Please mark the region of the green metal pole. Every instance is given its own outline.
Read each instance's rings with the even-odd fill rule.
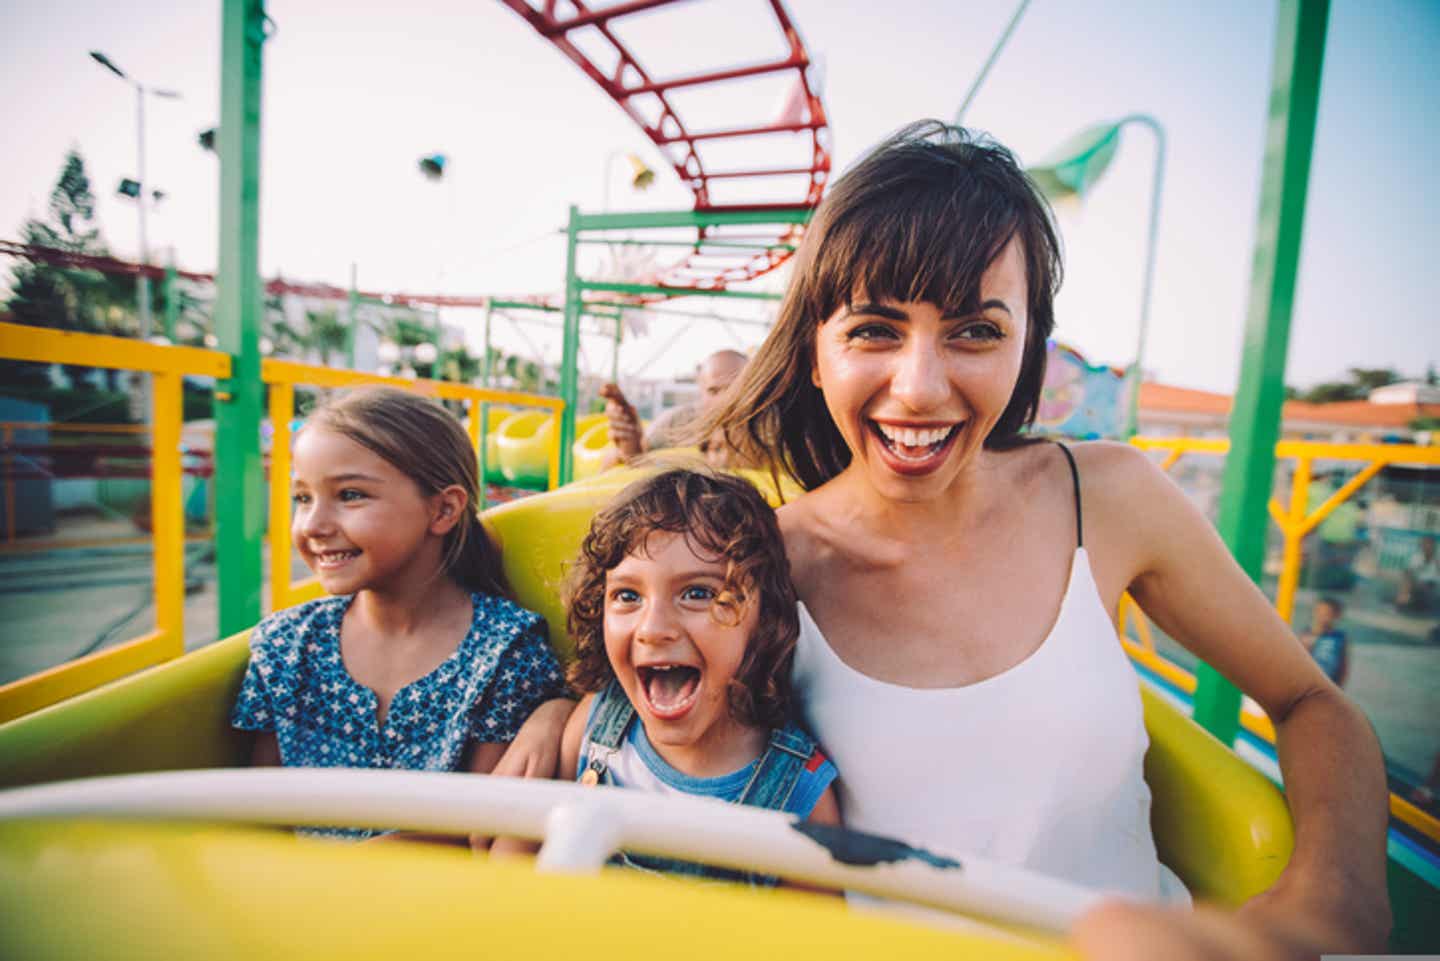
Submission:
[[[612,373],[611,382],[619,384],[619,367],[620,351],[623,335],[623,314],[617,314],[615,318],[615,328],[612,358]]]
[[[578,356],[581,307],[581,287],[576,271],[576,258],[580,216],[577,206],[571,205],[567,229],[566,278],[562,364],[560,386],[560,397],[565,404],[560,423],[559,484],[568,484],[573,478],[573,445],[575,438],[575,413],[578,396]]]
[[[221,119],[217,144],[221,170],[219,245],[219,268],[216,286],[216,327],[220,349],[232,355],[232,378],[216,386],[215,501],[225,507],[217,513],[216,546],[219,580],[219,634],[223,637],[253,626],[261,617],[262,537],[266,514],[260,442],[262,399],[259,340],[262,294],[259,272],[259,219],[262,47],[265,40],[265,16],[261,0],[223,0]]]
[[[1127,438],[1135,436],[1138,432],[1139,396],[1143,373],[1143,362],[1148,335],[1155,263],[1158,244],[1158,224],[1165,169],[1166,139],[1162,125],[1152,117],[1142,114],[1136,114],[1124,118],[1117,123],[1117,128],[1131,122],[1147,126],[1154,135],[1156,149],[1148,230],[1145,270],[1142,289],[1141,311],[1135,358],[1129,373],[1130,381],[1126,433]]]
[[[176,342],[179,308],[177,294],[177,273],[174,261],[174,253],[172,248],[168,259],[163,284],[163,294],[165,302],[164,327],[164,334],[171,344]]]
[[[488,402],[481,405],[480,417],[479,448],[478,454],[480,479],[479,488],[479,506],[482,511],[487,507],[486,478],[488,471],[488,426],[490,406]],[[493,302],[487,299],[484,316],[484,353],[482,365],[482,386],[489,388],[492,382],[491,333]]]
[[[1257,584],[1261,578],[1268,523],[1268,509],[1284,389],[1284,374],[1320,88],[1329,0],[1281,0],[1278,9],[1275,56],[1250,300],[1248,306],[1241,377],[1230,419],[1230,450],[1226,460],[1218,523],[1219,531],[1240,565]],[[1232,744],[1239,727],[1240,692],[1208,665],[1201,664],[1195,698],[1195,719],[1223,742]]]
[[[357,265],[353,263],[350,266],[350,284],[347,297],[347,321],[346,358],[347,368],[352,370],[356,369],[356,346],[358,327],[358,294]]]

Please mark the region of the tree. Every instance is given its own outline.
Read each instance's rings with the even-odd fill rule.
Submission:
[[[41,262],[20,261],[12,268],[11,295],[6,305],[13,322],[64,330],[93,331],[112,329],[117,319],[117,300],[127,294],[133,299],[135,285],[133,277],[110,278],[94,270],[57,266]],[[87,255],[108,255],[95,215],[95,199],[81,155],[74,148],[68,152],[48,202],[46,220],[29,219],[19,228],[23,243]],[[5,361],[2,369],[7,383],[46,386],[49,381],[44,365]],[[85,367],[66,367],[73,386],[89,387]]]
[[[318,354],[322,366],[329,366],[332,352],[345,353],[349,343],[349,327],[339,319],[337,310],[331,308],[323,310],[306,312],[308,346]]]
[[[470,353],[464,346],[443,351],[440,355],[437,365],[441,379],[458,383],[471,384],[479,379],[482,371],[481,360]]]
[[[1307,389],[1289,392],[1293,389],[1287,388],[1287,395],[1304,402],[1319,404],[1353,400],[1365,400],[1373,389],[1400,381],[1400,375],[1394,368],[1349,368],[1350,380],[1322,382]]]

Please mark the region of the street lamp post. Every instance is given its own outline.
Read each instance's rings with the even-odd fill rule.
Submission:
[[[1029,172],[1043,192],[1053,199],[1071,196],[1083,197],[1099,179],[1110,163],[1118,146],[1121,129],[1134,123],[1147,127],[1154,136],[1156,150],[1141,298],[1139,329],[1135,357],[1127,372],[1128,394],[1125,437],[1132,437],[1138,432],[1138,411],[1143,362],[1148,335],[1154,271],[1158,241],[1158,223],[1165,165],[1166,141],[1163,126],[1151,115],[1135,113],[1116,121],[1087,128],[1070,139]]]
[[[149,258],[146,215],[146,196],[150,191],[145,171],[145,97],[147,93],[166,99],[180,99],[180,93],[165,89],[148,89],[138,81],[130,77],[103,53],[99,51],[90,51],[91,58],[121,79],[133,86],[137,97],[137,179],[140,187],[137,195],[139,255],[142,268],[147,267]],[[152,326],[149,277],[143,269],[138,277],[137,296],[141,339],[149,339]]]

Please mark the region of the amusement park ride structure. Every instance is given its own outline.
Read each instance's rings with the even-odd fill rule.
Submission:
[[[687,295],[775,299],[775,293],[730,288],[774,269],[791,255],[829,177],[831,163],[826,113],[811,76],[811,59],[780,0],[765,0],[789,52],[783,58],[657,80],[621,37],[616,25],[680,0],[623,0],[602,8],[575,0],[501,0],[592,79],[643,131],[694,195],[693,209],[664,212],[584,214],[572,206],[567,223],[566,287],[562,306],[538,305],[563,313],[564,341],[559,400],[455,388],[471,404],[471,431],[484,431],[483,402],[544,404],[558,416],[553,474],[562,485],[572,477],[580,322],[585,313],[613,316],[626,307]],[[268,18],[255,0],[223,0],[221,123],[216,145],[221,165],[219,269],[215,278],[217,351],[140,344],[106,362],[157,374],[156,447],[178,444],[180,377],[197,369],[216,376],[215,498],[226,505],[226,523],[215,532],[219,570],[219,632],[222,637],[247,630],[261,618],[261,555],[267,512],[259,437],[266,385],[271,385],[272,421],[279,423],[294,383],[373,382],[375,376],[261,362],[259,343],[262,285],[259,270],[260,135],[262,58]],[[1280,0],[1257,235],[1241,380],[1234,405],[1218,528],[1241,565],[1255,580],[1260,578],[1278,436],[1288,333],[1293,303],[1328,16],[1326,0]],[[700,130],[678,115],[672,92],[787,71],[794,76],[794,94],[783,117],[725,129]],[[648,283],[585,280],[576,273],[580,245],[634,243],[614,232],[687,230],[682,256]],[[1240,727],[1240,692],[1202,663],[1194,695],[1195,719],[1229,745]],[[782,137],[808,139],[808,166],[763,164],[716,171],[704,159],[706,143],[754,139],[747,156],[764,161],[764,143]],[[711,191],[718,182],[741,179],[787,185],[804,176],[804,193],[745,204],[714,204]],[[6,355],[47,362],[75,362],[84,336],[44,331],[25,334],[26,350]],[[415,305],[496,307],[491,299],[404,295],[391,301]],[[169,566],[178,564],[179,488],[165,504]],[[180,598],[168,595],[158,634],[169,638]],[[291,285],[287,292],[318,294],[322,289]],[[604,43],[580,45],[581,32]],[[323,288],[326,296],[347,295],[336,288]],[[124,665],[131,670],[162,657]],[[163,530],[157,499],[156,531]]]

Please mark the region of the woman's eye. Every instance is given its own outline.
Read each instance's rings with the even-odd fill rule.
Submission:
[[[344,489],[339,494],[339,500],[343,502],[351,502],[366,498],[364,492],[354,489]]]
[[[292,504],[302,505],[310,503],[310,495],[305,493],[295,492],[291,494]]]
[[[707,603],[713,600],[716,596],[716,592],[711,588],[699,585],[693,585],[687,587],[682,591],[681,596],[682,600],[703,602]]]
[[[846,339],[852,341],[877,342],[897,339],[897,335],[893,329],[885,325],[876,323],[864,323],[847,332]]]
[[[978,322],[958,329],[953,335],[954,339],[970,341],[995,341],[1003,339],[1005,335],[1004,331],[996,324],[988,322]]]

